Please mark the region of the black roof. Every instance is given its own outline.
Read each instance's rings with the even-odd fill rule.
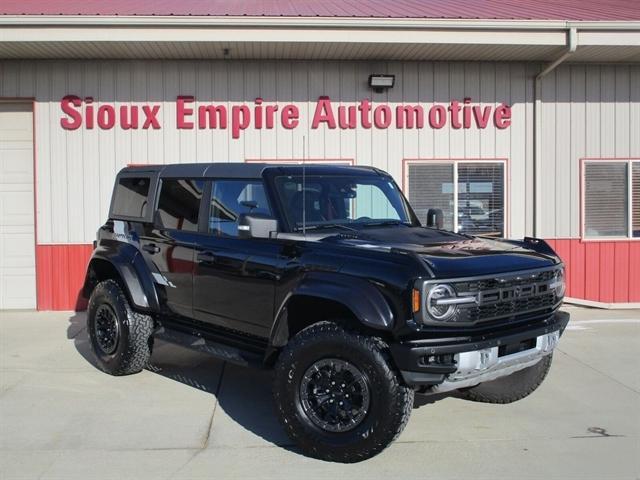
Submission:
[[[120,171],[119,175],[124,174],[156,174],[163,178],[174,177],[187,177],[191,178],[204,177],[245,178],[260,178],[266,169],[278,169],[284,174],[302,174],[303,165],[297,164],[251,163],[191,163],[189,164],[180,164],[137,166],[126,167]],[[384,172],[373,167],[361,166],[333,165],[308,163],[304,165],[307,174],[331,174],[386,175]]]

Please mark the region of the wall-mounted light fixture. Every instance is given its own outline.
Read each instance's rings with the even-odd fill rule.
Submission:
[[[368,83],[370,87],[377,93],[381,93],[385,90],[393,87],[395,82],[395,75],[381,74],[370,74]]]

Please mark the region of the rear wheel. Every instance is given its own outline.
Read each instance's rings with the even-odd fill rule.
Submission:
[[[535,391],[541,384],[546,377],[550,369],[552,361],[552,355],[547,355],[534,365],[502,378],[466,389],[461,392],[463,398],[473,401],[485,403],[507,404],[517,401],[526,397]]]
[[[390,444],[401,432],[408,421],[413,404],[414,391],[402,384],[391,366],[384,343],[380,339],[347,330],[333,322],[322,322],[304,330],[294,337],[280,355],[275,369],[274,396],[278,417],[289,435],[307,455],[325,460],[341,462],[357,462],[374,456]]]
[[[96,358],[98,366],[104,371],[112,375],[125,375],[140,372],[146,365],[151,355],[153,320],[151,316],[139,313],[132,310],[127,299],[118,283],[113,280],[107,280],[98,284],[93,291],[89,303],[87,315],[87,326],[90,339],[90,344]]]

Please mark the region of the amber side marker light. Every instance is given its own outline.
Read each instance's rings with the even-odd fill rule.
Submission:
[[[413,289],[412,294],[412,307],[413,313],[417,313],[420,309],[420,291],[417,289]]]

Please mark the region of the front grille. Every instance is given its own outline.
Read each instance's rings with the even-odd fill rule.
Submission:
[[[466,321],[472,322],[485,321],[507,316],[513,316],[522,314],[541,309],[552,308],[558,301],[556,295],[552,293],[527,298],[508,301],[497,302],[493,304],[479,306],[465,307],[461,313],[466,313]]]
[[[455,283],[456,290],[462,294],[467,293],[474,293],[501,288],[508,288],[518,286],[523,286],[538,282],[550,282],[554,277],[556,270],[554,269],[526,274],[521,274],[515,277],[509,277],[499,278],[501,277],[471,280]]]
[[[558,306],[562,298],[558,297],[555,290],[551,286],[556,280],[556,275],[562,267],[558,266],[549,269],[529,271],[471,278],[431,281],[430,283],[445,283],[453,287],[458,298],[473,298],[473,302],[458,304],[456,314],[444,322],[429,322],[435,324],[464,325],[477,324],[502,319],[513,319],[527,315],[533,312],[551,312]]]

